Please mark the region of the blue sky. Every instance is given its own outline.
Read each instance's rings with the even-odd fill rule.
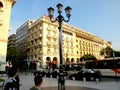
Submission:
[[[56,5],[59,3],[63,4],[63,8],[67,7],[65,6],[69,6],[72,8],[71,15],[71,19],[68,23],[76,27],[80,28],[97,36],[107,41],[108,41],[112,42],[113,48],[114,50],[118,50],[120,51],[120,13],[120,0],[17,0],[17,2],[16,3],[12,9],[11,16],[11,20],[10,24],[11,26],[11,30],[9,33],[9,35],[16,33],[16,29],[29,19],[34,20],[35,20],[46,14],[46,15],[48,14],[47,9],[51,6],[55,9],[54,16],[55,17],[58,15]],[[65,12],[63,10],[63,16],[65,16]]]

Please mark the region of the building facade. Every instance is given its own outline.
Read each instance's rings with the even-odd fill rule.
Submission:
[[[0,0],[0,70],[3,70],[4,68],[3,64],[2,63],[6,62],[6,57],[7,47],[8,37],[8,33],[10,29],[10,21],[11,9],[14,4],[15,4],[16,0]]]
[[[16,47],[19,51],[21,54],[21,58],[19,58],[25,60],[27,56],[27,43],[28,33],[28,29],[32,22],[33,24],[34,20],[29,20],[26,22],[16,30]]]
[[[58,66],[60,62],[59,55],[59,36],[58,23],[51,23],[48,16],[43,16],[31,24],[28,30],[28,44],[27,59],[31,61],[38,61],[40,67],[49,67],[50,63],[55,59]],[[62,38],[62,52],[64,60],[64,63],[76,63],[80,62],[80,57],[86,54],[90,54],[95,56],[98,58],[96,59],[101,59],[100,52],[102,49],[103,48],[107,48],[105,47],[110,46],[111,48],[111,43],[108,42],[90,33],[75,27],[70,25],[66,23],[63,23],[62,30],[63,33]]]
[[[7,48],[9,49],[10,48],[16,48],[16,34],[13,34],[9,36],[8,39],[8,44]]]

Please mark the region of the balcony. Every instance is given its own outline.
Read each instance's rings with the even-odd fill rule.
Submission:
[[[45,53],[50,54],[51,54],[51,51],[48,51]]]
[[[4,20],[0,19],[0,25],[3,25],[3,21]]]
[[[70,52],[67,52],[66,54],[67,56],[71,55]]]
[[[51,35],[49,34],[48,33],[47,38],[51,38]]]
[[[64,48],[65,48],[65,45],[61,46]]]
[[[35,45],[34,48],[37,49],[37,45]]]
[[[59,52],[55,51],[54,50],[53,55],[58,55],[58,53]]]
[[[75,48],[73,47],[75,46],[71,45],[71,49]]]
[[[36,36],[34,36],[34,39],[37,40],[39,38]]]
[[[66,45],[66,48],[70,48],[71,46],[70,45]]]
[[[43,43],[40,41],[39,44],[40,45]]]
[[[42,37],[42,34],[39,34],[39,37]]]
[[[70,39],[66,38],[66,42],[69,42],[69,40]]]
[[[38,54],[42,54],[43,53],[42,50],[40,50],[36,53]]]
[[[51,42],[47,42],[47,46],[51,46]]]
[[[74,43],[74,40],[72,39],[69,41],[72,43]]]
[[[65,41],[65,38],[63,36],[62,41]]]
[[[38,30],[41,30],[42,29],[41,25],[39,28],[38,26]]]
[[[0,8],[0,13],[3,13],[4,11],[4,9],[2,8]]]
[[[55,43],[53,43],[53,47],[57,47],[57,44]]]
[[[57,30],[55,29],[52,30],[54,31],[52,32],[57,33]]]
[[[58,36],[53,36],[53,40],[54,38],[56,41],[57,37]]]
[[[48,26],[47,30],[50,31],[53,29],[49,27]]]

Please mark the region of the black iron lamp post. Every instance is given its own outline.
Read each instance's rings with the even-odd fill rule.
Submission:
[[[65,83],[63,71],[63,61],[62,48],[62,22],[65,21],[63,22],[68,22],[70,19],[70,15],[71,17],[70,10],[71,12],[72,8],[68,6],[65,8],[66,15],[68,19],[69,20],[65,20],[63,16],[61,15],[62,13],[63,5],[59,3],[56,7],[57,7],[58,11],[58,15],[55,20],[52,20],[54,12],[54,9],[52,7],[48,8],[48,14],[50,18],[50,21],[53,22],[53,23],[58,21],[59,25],[58,30],[59,28],[59,49],[60,63],[60,71],[58,81],[58,90],[65,90]]]

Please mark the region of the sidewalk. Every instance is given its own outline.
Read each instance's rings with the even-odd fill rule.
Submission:
[[[94,89],[99,90],[120,90],[120,84],[119,86],[120,82],[116,83],[115,81],[105,81],[107,82],[101,81],[97,83],[93,81],[85,81],[87,82],[82,81],[70,80],[65,80],[65,86],[78,86],[82,88],[85,88],[86,86],[86,89],[81,89],[82,90],[96,90]],[[34,76],[28,75],[20,75],[20,82],[22,85],[20,88],[20,90],[29,90],[30,87],[34,85],[34,79],[33,81]],[[56,86],[57,87],[58,86],[58,82],[57,79],[51,78],[43,78],[43,83],[41,87],[43,88],[46,87],[52,87]],[[94,88],[92,89],[87,89],[88,88]],[[55,90],[57,90],[56,88]]]
[[[120,90],[120,82],[117,83],[116,81],[101,81],[97,83],[94,81],[85,81],[87,82],[82,81],[70,80],[65,80],[65,82],[66,90],[72,90],[74,89],[71,89],[75,87],[77,88],[75,89],[74,90]],[[22,84],[22,86],[20,86],[20,90],[30,90],[28,89],[34,85],[34,76],[30,74],[28,75],[29,74],[25,75],[26,74],[20,74],[20,84]],[[58,84],[58,80],[54,78],[45,78],[44,76],[43,81],[43,83],[41,87],[44,88],[41,90],[58,90],[57,88]],[[7,77],[3,77],[1,78],[5,78]]]

